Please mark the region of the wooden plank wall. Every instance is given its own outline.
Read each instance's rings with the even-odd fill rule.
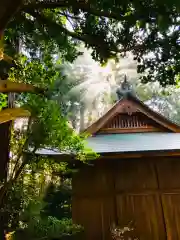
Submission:
[[[167,239],[170,240],[176,240],[180,239],[180,186],[180,158],[174,158],[176,159],[171,158],[173,159],[164,159],[164,161],[159,161],[157,165],[157,170],[159,178],[159,187],[161,196],[165,222],[167,235]]]
[[[180,239],[180,159],[161,158],[155,159],[148,158],[146,159],[135,159],[115,160],[111,159],[104,161],[98,160],[94,166],[85,166],[74,176],[73,183],[73,217],[74,221],[83,225],[85,229],[85,234],[84,239],[89,240],[111,240],[110,229],[113,222],[117,222],[120,227],[127,226],[130,222],[134,229],[133,235],[139,239],[146,240],[176,240]]]
[[[115,172],[116,191],[117,207],[118,223],[122,226],[126,226],[130,220],[134,223],[134,234],[138,239],[155,240],[161,240],[165,239],[165,233],[164,228],[163,215],[162,211],[161,204],[158,192],[158,185],[156,175],[154,170],[154,166],[151,161],[147,161],[145,160],[130,160],[131,162],[126,160],[118,162]]]
[[[109,226],[114,220],[114,212],[113,208],[114,204],[113,201],[114,201],[113,197],[111,193],[113,184],[112,171],[110,171],[105,167],[98,164],[94,167],[86,166],[74,177],[73,182],[73,198],[72,207],[73,219],[78,223],[83,224],[85,230],[85,234],[84,239],[92,240],[110,239],[109,232]]]

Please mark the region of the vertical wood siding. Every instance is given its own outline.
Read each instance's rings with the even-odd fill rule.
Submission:
[[[148,158],[146,159],[133,159],[117,160],[110,159],[107,161],[100,161],[94,162],[94,166],[85,165],[73,178],[73,217],[74,221],[83,225],[85,230],[85,234],[83,239],[90,240],[111,240],[110,228],[114,221],[121,227],[127,226],[131,222],[132,227],[135,229],[133,234],[140,240],[180,240],[180,159],[174,158],[164,158],[152,159]]]

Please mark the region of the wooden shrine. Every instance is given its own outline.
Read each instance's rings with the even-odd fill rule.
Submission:
[[[132,239],[149,240],[180,240],[180,131],[180,126],[165,118],[152,110],[143,103],[131,92],[129,88],[123,86],[128,84],[126,80],[117,92],[119,100],[107,113],[96,122],[85,130],[92,135],[88,139],[88,145],[95,151],[100,154],[99,158],[93,161],[91,165],[84,164],[73,177],[73,188],[72,209],[73,221],[84,226],[84,234],[82,239],[91,240],[108,240],[112,239],[111,229],[114,224],[120,228],[130,226],[134,229],[131,233]]]

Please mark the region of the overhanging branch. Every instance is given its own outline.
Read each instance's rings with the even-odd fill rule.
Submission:
[[[120,50],[118,47],[118,43],[114,42],[105,42],[103,38],[98,34],[96,35],[79,33],[71,31],[70,31],[62,24],[54,21],[49,17],[44,15],[43,11],[31,8],[27,9],[29,10],[26,9],[28,13],[32,16],[42,25],[43,25],[48,28],[53,28],[61,33],[83,42],[87,44],[91,47],[95,47],[97,51],[103,58],[107,58],[112,57],[116,55],[116,53],[123,53],[129,51],[141,51],[142,48],[143,50],[143,45],[140,44],[135,46],[129,46],[125,45]],[[59,2],[67,4],[64,0],[60,0]]]
[[[1,0],[0,3],[0,35],[1,35],[6,26],[9,21],[13,16],[19,9],[22,4],[23,1],[21,0]]]
[[[46,9],[65,8],[73,8],[79,9],[84,12],[87,12],[93,15],[101,17],[105,17],[117,20],[119,21],[124,19],[124,18],[123,14],[117,13],[111,11],[107,11],[92,7],[88,2],[89,1],[79,1],[69,2],[66,0],[60,0],[56,1],[44,1],[40,3],[36,3],[27,5],[22,9],[25,11],[33,10],[38,9]]]
[[[116,52],[120,52],[117,50],[119,49],[114,46],[109,47],[109,44],[105,42],[98,36],[85,35],[81,35],[75,32],[70,31],[62,25],[59,24],[51,19],[47,17],[41,12],[30,9],[28,11],[29,15],[30,14],[34,17],[35,17],[37,21],[41,24],[45,25],[47,27],[52,27],[52,26],[59,31],[65,34],[66,35],[78,40],[82,41],[91,46],[99,46],[99,48],[103,51]],[[121,52],[123,52],[122,50]]]

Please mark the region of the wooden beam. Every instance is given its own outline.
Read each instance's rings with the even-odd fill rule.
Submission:
[[[18,93],[26,92],[33,93],[38,93],[43,94],[45,91],[45,89],[36,87],[31,84],[22,83],[14,82],[13,82],[9,80],[0,80],[0,92],[5,93],[13,92]]]
[[[9,108],[5,109],[1,111],[0,112],[0,124],[10,121],[15,120],[17,118],[30,117],[31,113],[27,110],[22,108]]]
[[[179,157],[180,155],[180,150],[172,150],[167,151],[166,150],[162,151],[152,151],[142,152],[124,153],[116,153],[118,154],[112,153],[103,154],[96,160],[101,159],[109,159],[111,161],[113,159],[118,159],[135,158],[152,157],[171,157],[169,156],[175,157]]]
[[[171,121],[167,119],[154,111],[150,110],[152,109],[145,110],[146,106],[137,106],[140,111],[151,119],[165,128],[166,128],[172,131],[172,132],[176,132],[179,133],[180,131],[180,127],[174,123],[170,122]]]
[[[97,134],[112,133],[133,133],[148,132],[164,132],[160,129],[155,127],[143,127],[139,128],[103,128],[99,130],[101,131],[97,132]]]
[[[15,63],[14,62],[14,59],[6,54],[4,52],[2,48],[0,55],[0,60],[3,60],[11,64]]]

